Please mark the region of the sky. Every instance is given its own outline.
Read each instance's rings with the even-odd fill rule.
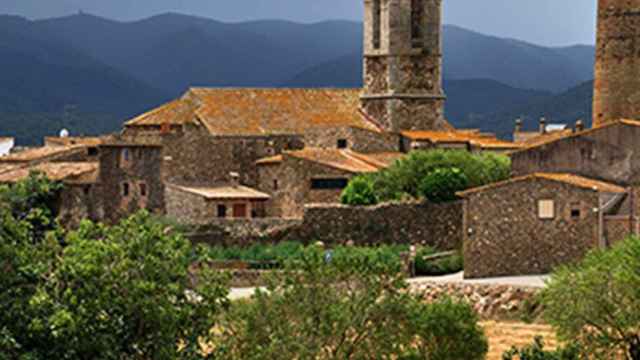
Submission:
[[[63,16],[82,11],[96,15],[124,21],[135,20],[166,12],[177,12],[232,22],[260,19],[283,19],[306,23],[332,19],[362,20],[362,0],[0,0],[0,14],[8,14],[19,15],[34,19]],[[594,44],[595,37],[596,0],[444,0],[445,16],[445,23],[456,25],[487,34],[518,39],[549,46],[561,46],[575,44]]]

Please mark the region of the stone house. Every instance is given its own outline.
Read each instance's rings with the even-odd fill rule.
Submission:
[[[535,173],[459,193],[464,200],[464,246],[465,277],[470,278],[540,274],[549,273],[556,266],[578,261],[591,249],[607,246],[631,233],[631,228],[621,226],[621,220],[626,219],[625,226],[634,215],[624,204],[632,196],[627,188],[610,183],[571,174]]]
[[[515,142],[511,142],[497,139],[495,135],[482,133],[478,130],[453,130],[448,132],[432,131],[415,131],[405,131],[401,133],[401,151],[408,152],[414,150],[442,149],[463,150],[476,153],[483,152],[506,153],[520,148],[522,144]]]
[[[262,159],[256,162],[259,174],[258,189],[271,195],[271,200],[267,205],[266,211],[269,216],[291,218],[299,218],[303,216],[305,205],[316,203],[339,203],[341,194],[351,178],[360,174],[376,172],[390,165],[405,154],[397,152],[388,153],[366,154],[359,153],[346,149],[333,149],[307,148],[303,150],[286,152],[278,156]]]

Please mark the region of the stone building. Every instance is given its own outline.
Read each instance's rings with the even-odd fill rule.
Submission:
[[[598,0],[598,18],[593,113],[593,123],[595,127],[620,119],[639,119],[640,107],[640,26],[637,21],[640,14],[640,0]]]
[[[398,152],[361,154],[347,149],[331,149],[308,148],[303,150],[286,152],[278,156],[257,160],[258,172],[258,189],[271,195],[271,200],[267,205],[266,213],[271,217],[298,218],[303,217],[305,205],[316,203],[339,203],[341,194],[351,178],[356,175],[380,171],[404,155]]]
[[[619,231],[614,229],[619,225],[620,211],[626,211],[621,206],[629,196],[627,189],[617,185],[571,174],[536,173],[460,193],[464,200],[464,251],[465,277],[470,278],[540,274],[549,273],[556,266],[580,260],[588,251],[600,247],[605,247],[631,233],[630,229]]]
[[[364,88],[361,95],[362,109],[373,121],[386,131],[394,133],[411,130],[427,130],[448,131],[454,129],[444,118],[445,95],[442,86],[442,0],[365,0],[364,59]]]
[[[414,150],[443,149],[462,150],[473,152],[485,152],[504,153],[519,149],[524,145],[522,143],[505,141],[498,139],[492,134],[486,134],[482,133],[478,130],[454,130],[446,132],[432,131],[415,131],[402,131],[401,149],[404,153]]]

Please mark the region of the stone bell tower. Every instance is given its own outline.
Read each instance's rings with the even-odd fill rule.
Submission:
[[[442,86],[442,45],[441,36],[442,0],[365,0],[364,42],[364,88],[361,98],[361,104],[364,111],[368,116],[386,131],[393,132],[412,130],[431,130],[444,131],[453,129],[444,118],[444,108],[445,98]]]
[[[593,111],[593,123],[596,127],[621,118],[640,120],[640,0],[599,0],[598,7],[598,17]]]

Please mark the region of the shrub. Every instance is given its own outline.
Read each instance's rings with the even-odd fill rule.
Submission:
[[[374,205],[378,203],[378,196],[375,194],[373,181],[371,177],[363,176],[359,176],[352,179],[344,190],[341,196],[341,202],[346,205],[363,206]]]
[[[425,259],[424,258],[435,254],[434,250],[428,249],[418,251],[416,255],[415,264],[415,269],[416,275],[425,276],[437,276],[457,273],[463,270],[463,258],[461,254],[456,254],[432,260]]]
[[[573,345],[566,347],[564,347],[554,351],[548,351],[544,349],[544,342],[542,337],[536,337],[532,345],[519,349],[515,347],[503,354],[503,360],[577,360],[581,360],[580,351],[577,345]]]
[[[452,201],[457,199],[456,192],[467,189],[469,182],[466,176],[459,168],[442,168],[435,170],[429,174],[421,181],[419,189],[421,195],[430,201],[436,203],[440,203]]]
[[[271,277],[266,291],[257,290],[254,300],[233,305],[233,311],[226,314],[210,341],[215,358],[236,359],[337,359],[410,358],[449,359],[482,359],[487,352],[487,342],[469,305],[445,301],[429,305],[408,294],[399,265],[375,261],[376,256],[337,257],[328,265],[320,249],[309,248],[295,264],[288,264],[286,270]]]
[[[634,237],[616,245],[612,249],[592,251],[580,264],[563,266],[555,271],[542,295],[545,318],[557,331],[563,341],[576,341],[588,354],[598,358],[614,358],[620,352],[625,353],[627,358],[640,359],[640,297],[640,239]]]

